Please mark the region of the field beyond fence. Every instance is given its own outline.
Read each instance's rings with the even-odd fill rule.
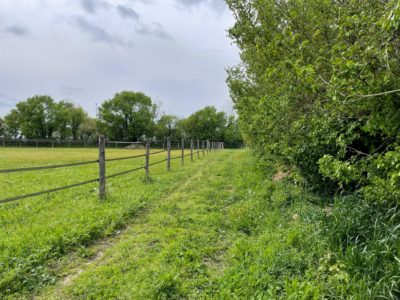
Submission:
[[[176,141],[172,141],[168,138],[165,142],[153,142],[149,139],[144,142],[111,142],[116,144],[128,144],[128,149],[137,149],[141,146],[145,149],[143,153],[135,153],[134,155],[111,158],[106,157],[105,151],[107,142],[104,135],[100,135],[98,145],[98,159],[94,160],[77,161],[69,163],[63,163],[35,166],[27,166],[21,167],[0,169],[0,174],[6,174],[28,172],[40,172],[44,170],[67,168],[98,164],[98,178],[87,178],[86,180],[72,183],[67,185],[55,187],[35,192],[15,195],[4,198],[0,198],[0,204],[12,202],[24,199],[64,190],[98,182],[99,197],[103,200],[106,196],[106,180],[112,178],[143,170],[145,170],[146,179],[150,179],[150,167],[166,162],[166,168],[169,172],[171,165],[171,160],[180,159],[182,166],[185,161],[185,157],[190,156],[190,160],[193,161],[194,157],[207,154],[211,152],[223,149],[223,142],[214,142],[197,140],[196,143],[192,140],[189,141],[189,147],[185,153],[185,140]],[[110,174],[106,174],[106,163],[109,162],[138,159],[144,158],[144,164],[128,169]],[[149,160],[152,156],[166,152],[166,158],[153,161]],[[175,149],[180,150],[180,155],[171,156],[171,152]]]

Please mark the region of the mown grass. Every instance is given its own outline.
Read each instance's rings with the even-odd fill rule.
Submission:
[[[343,248],[334,248],[338,243],[331,240],[351,236],[351,231],[363,231],[356,212],[347,217],[340,204],[324,207],[328,201],[306,192],[288,178],[273,181],[274,167],[262,165],[246,151],[224,151],[197,168],[196,173],[181,186],[155,204],[150,211],[136,220],[118,242],[108,248],[102,257],[84,265],[75,263],[76,269],[72,270],[72,281],[52,287],[42,294],[41,298],[62,299],[326,299],[396,299],[396,282],[386,288],[385,274],[377,274],[377,278],[370,277],[367,263],[358,265],[364,273],[355,270],[354,254],[342,252]],[[381,259],[387,271],[386,276],[394,280],[397,268],[395,264],[385,265],[389,260]],[[383,249],[385,245],[377,240],[381,258],[395,249]],[[364,248],[365,257],[375,264],[373,251]],[[393,236],[391,244],[396,245],[397,239]],[[370,217],[371,211],[365,214]],[[371,235],[370,240],[376,239]]]
[[[91,243],[96,240],[112,234],[122,226],[150,201],[175,188],[177,184],[195,170],[195,164],[187,164],[182,168],[178,159],[172,162],[172,171],[167,174],[165,163],[151,167],[152,184],[148,184],[144,178],[144,170],[108,180],[107,185],[108,194],[106,201],[99,201],[96,183],[72,189],[7,204],[0,205],[0,295],[29,294],[45,285],[56,281],[58,275],[49,267],[49,263],[71,251]],[[10,174],[0,174],[0,199],[16,195],[57,187],[98,177],[98,166],[95,164],[79,167]],[[73,162],[97,159],[97,149],[68,149],[0,148],[0,165],[1,169]],[[107,175],[144,165],[144,158],[107,163]],[[140,154],[142,150],[127,150],[107,149],[106,156],[110,158]],[[151,157],[153,162],[163,159],[166,154],[162,153]],[[178,155],[178,151],[173,151],[172,156]]]
[[[275,182],[264,177],[258,169],[256,160],[252,159],[247,151],[225,151],[210,158],[207,164],[199,167],[195,175],[161,201],[147,214],[136,220],[126,233],[120,242],[110,247],[101,258],[75,271],[78,275],[68,284],[61,284],[43,293],[42,298],[87,299],[266,299],[287,298],[300,299],[319,298],[331,292],[340,295],[340,291],[334,291],[335,285],[329,286],[324,280],[318,281],[325,276],[331,279],[341,273],[320,268],[324,253],[328,253],[325,241],[321,240],[319,220],[324,213],[319,207],[311,204],[310,196],[286,181]]]
[[[47,299],[376,299],[396,299],[398,295],[399,264],[394,259],[399,256],[398,215],[386,210],[379,210],[365,203],[356,207],[348,198],[338,197],[336,202],[328,201],[305,191],[287,176],[272,176],[277,172],[273,166],[263,165],[247,150],[224,150],[179,168],[180,161],[175,161],[171,173],[166,173],[164,164],[152,170],[152,183],[144,181],[142,176],[128,175],[109,182],[109,198],[104,202],[98,201],[94,187],[79,188],[62,197],[56,194],[33,201],[23,201],[20,205],[1,208],[0,213],[6,231],[1,235],[2,293],[7,297],[30,297],[33,292],[36,298]],[[103,239],[126,224],[130,225],[115,239]],[[90,245],[96,239],[104,242]],[[14,213],[18,222],[11,222]]]

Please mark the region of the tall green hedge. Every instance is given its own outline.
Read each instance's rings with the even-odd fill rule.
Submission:
[[[317,191],[332,193],[339,191],[357,192],[370,201],[377,202],[391,206],[400,203],[400,30],[400,1],[354,0],[226,0],[237,21],[228,33],[240,49],[241,63],[229,70],[228,82],[246,141],[256,149],[262,157],[275,160],[298,171],[308,185]]]

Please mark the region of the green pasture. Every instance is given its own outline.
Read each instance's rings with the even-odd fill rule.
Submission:
[[[331,239],[346,231],[361,211],[355,211],[352,218],[340,219],[345,213],[336,212],[340,207],[326,207],[324,199],[307,191],[274,166],[261,161],[248,150],[226,150],[195,158],[193,164],[187,156],[183,167],[178,160],[173,160],[171,171],[166,172],[166,163],[150,167],[151,180],[145,179],[144,170],[107,180],[108,197],[105,201],[99,201],[97,187],[93,184],[0,206],[0,298],[11,299],[339,299],[396,299],[396,282],[386,287],[387,278],[372,284],[369,276],[359,276],[352,268],[358,261],[349,261],[357,254],[342,253],[332,246]],[[14,174],[1,174],[1,197],[7,197],[21,192],[32,192],[97,177],[97,165],[72,168]],[[20,167],[97,159],[96,149],[18,149],[4,148],[0,150],[2,168]],[[107,165],[108,175],[145,164],[143,158],[112,162]],[[139,151],[107,149],[106,156],[112,158],[143,153]],[[390,277],[396,273],[396,264],[384,265]],[[151,158],[153,162],[165,158],[166,152]],[[174,151],[173,156],[179,155],[180,151]]]
[[[201,156],[200,162],[190,163],[190,157],[186,157],[186,163],[183,168],[179,159],[171,161],[171,172],[166,172],[166,162],[149,168],[152,179],[150,184],[145,178],[143,170],[107,180],[107,198],[104,202],[98,199],[98,188],[96,183],[6,204],[0,205],[0,296],[22,291],[29,292],[56,280],[56,276],[45,263],[56,259],[71,251],[89,244],[96,240],[112,234],[118,230],[144,206],[149,202],[173,189],[193,171],[198,163],[204,163],[207,158]],[[47,170],[0,174],[0,199],[49,189],[98,178],[98,164],[82,166]],[[0,148],[0,169],[37,166],[77,162],[97,159],[98,149],[10,148]],[[111,162],[107,163],[107,175],[145,165],[144,157],[134,159]],[[142,154],[144,150],[106,149],[106,158],[124,157]],[[166,152],[151,156],[150,163],[166,158]],[[172,151],[172,156],[180,155],[180,151]]]

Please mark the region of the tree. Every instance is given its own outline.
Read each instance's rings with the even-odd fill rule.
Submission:
[[[157,122],[156,127],[156,136],[160,138],[164,138],[169,137],[173,139],[176,138],[180,138],[182,134],[179,129],[178,122],[179,124],[179,118],[173,115],[163,114]]]
[[[154,133],[155,125],[154,121],[156,110],[156,105],[152,103],[151,98],[140,92],[134,92],[125,91],[116,94],[112,99],[104,101],[99,110],[99,127],[102,132],[106,133],[109,138],[114,140],[129,141],[137,140],[144,135],[150,136]]]
[[[55,124],[58,135],[62,140],[72,138],[76,141],[78,138],[78,132],[79,128],[82,123],[87,117],[87,113],[80,107],[76,107],[73,103],[66,101],[61,101],[56,104],[55,112],[56,110]]]
[[[13,138],[17,138],[20,134],[20,126],[18,120],[18,114],[16,110],[12,110],[10,113],[5,116],[4,121],[5,131],[5,135],[10,136]]]
[[[5,123],[3,119],[1,117],[0,120],[0,136],[4,136],[5,132]]]
[[[16,104],[16,108],[11,111],[5,118],[7,130],[10,134],[15,137],[19,134],[24,137],[29,138],[39,138],[44,139],[52,137],[56,126],[55,122],[56,110],[56,106],[53,99],[48,96],[35,96],[24,101],[22,101]]]
[[[70,110],[71,129],[72,137],[75,140],[79,139],[78,138],[79,129],[83,122],[88,119],[88,116],[86,112],[80,107],[72,107]]]
[[[97,132],[97,120],[93,118],[86,117],[80,125],[78,132],[78,135],[81,141],[92,141],[96,140],[98,135]]]
[[[208,106],[190,115],[187,119],[183,120],[183,126],[185,133],[188,138],[199,139],[222,140],[225,126],[226,122],[226,114],[223,112],[217,112],[216,108],[212,106]]]
[[[243,142],[243,141],[240,130],[238,119],[234,116],[233,115],[228,117],[227,124],[224,130],[223,140],[226,146],[229,147],[238,147],[242,146]]]

